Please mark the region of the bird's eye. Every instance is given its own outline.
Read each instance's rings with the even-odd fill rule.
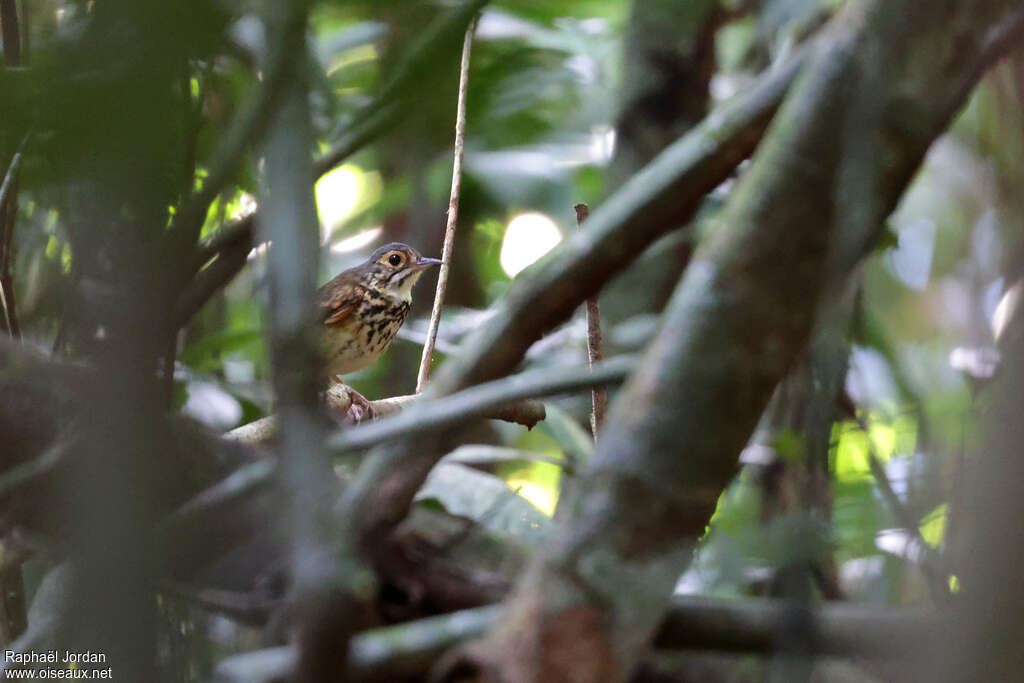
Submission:
[[[402,264],[403,259],[401,255],[397,253],[392,253],[388,259],[389,264],[396,267]]]

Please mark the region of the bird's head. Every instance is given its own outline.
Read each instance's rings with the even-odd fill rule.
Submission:
[[[427,268],[441,263],[440,259],[424,257],[412,247],[398,242],[385,245],[376,250],[362,267],[369,285],[388,295],[400,300],[410,301],[413,286]]]

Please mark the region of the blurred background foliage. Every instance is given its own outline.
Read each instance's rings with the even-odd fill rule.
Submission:
[[[889,224],[889,236],[864,268],[846,389],[859,417],[834,424],[829,458],[834,496],[827,537],[846,595],[864,601],[907,604],[928,598],[922,563],[948,557],[957,540],[946,518],[955,507],[962,461],[973,449],[978,390],[999,366],[992,333],[1020,239],[1007,229],[1024,219],[1024,127],[1020,108],[1024,62],[1003,63],[983,82],[949,132],[938,141]],[[624,127],[634,101],[646,96],[634,64],[638,52],[663,39],[679,54],[691,55],[701,43],[706,74],[665,56],[666,72],[685,80],[692,99],[677,104],[669,140],[790,53],[840,0],[707,0],[702,3],[630,3],[623,0],[507,1],[488,4],[477,28],[470,74],[465,174],[451,284],[437,347],[443,360],[469,331],[487,323],[488,311],[518,274],[575,229],[574,203],[597,204],[651,156],[640,143],[648,134]],[[26,158],[15,233],[18,306],[26,339],[50,349],[71,311],[78,269],[70,206],[57,185],[94,144],[120,145],[127,157],[148,139],[146,129],[100,140],[90,132],[91,119],[118,105],[119,74],[106,71],[121,47],[88,42],[92,2],[73,0],[31,1],[30,70],[4,72],[1,150],[6,161],[32,118],[37,153]],[[428,255],[439,256],[449,189],[457,59],[432,63],[407,86],[403,120],[318,180],[315,188],[323,249],[320,282],[363,259],[375,247],[392,240],[410,243]],[[174,69],[180,88],[149,101],[173,133],[152,138],[174,146],[150,157],[165,163],[166,187],[155,188],[171,218],[188,190],[203,184],[209,160],[232,115],[258,82],[252,77],[265,36],[251,3],[187,2],[165,5],[166,44],[147,46],[155,67]],[[499,422],[480,429],[429,481],[420,500],[532,539],[544,534],[561,486],[590,452],[586,398],[552,400],[547,420],[532,431]],[[244,270],[181,331],[174,377],[176,409],[218,430],[226,430],[272,412],[265,338],[264,246],[255,247]],[[427,0],[316,3],[309,26],[317,153],[326,153],[401,66],[412,44],[451,3]],[[763,519],[763,491],[756,461],[725,492],[694,566],[680,582],[679,591],[734,595],[763,592],[766,578],[786,561],[789,517]],[[670,271],[679,237],[669,235],[606,292],[606,354],[637,351],[652,333],[666,293],[644,281],[652,268]],[[435,275],[419,285],[413,317],[385,358],[347,380],[371,399],[412,392]],[[205,216],[203,237],[254,209],[260,163],[254,156],[243,163]],[[582,364],[586,358],[584,321],[579,316],[530,350],[528,366]],[[885,486],[918,526],[919,539],[904,527]],[[727,182],[708,201],[710,212],[731,190]],[[685,26],[677,4],[687,6],[693,26]],[[872,457],[889,482],[881,484]]]

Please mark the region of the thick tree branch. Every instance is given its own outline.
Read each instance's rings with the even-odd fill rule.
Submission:
[[[659,332],[615,404],[590,470],[560,504],[561,530],[526,571],[495,630],[473,653],[480,670],[507,683],[572,680],[571,666],[580,661],[592,661],[592,681],[626,681],[660,619],[665,602],[735,470],[737,457],[776,386],[808,341],[822,292],[835,291],[869,248],[933,139],[946,127],[980,72],[990,28],[1004,17],[1007,1],[921,3],[910,0],[854,0],[843,7],[775,121],[751,167],[742,177],[709,240],[700,247],[674,295]],[[577,645],[572,659],[559,656],[556,648],[568,632]]]
[[[0,0],[0,30],[2,34],[4,49],[4,62],[6,66],[12,67],[21,65],[21,47],[20,30],[16,0]]]
[[[752,89],[724,105],[692,132],[670,147],[628,184],[592,219],[588,236],[575,238],[559,246],[554,257],[531,278],[524,278],[506,307],[512,315],[499,325],[506,335],[520,327],[525,329],[488,354],[484,340],[500,339],[497,333],[477,336],[478,341],[460,374],[474,375],[473,367],[487,366],[489,357],[501,357],[503,370],[490,373],[487,378],[503,375],[533,340],[565,318],[604,282],[626,265],[659,236],[689,220],[704,194],[727,178],[736,165],[752,151],[802,62],[802,53],[763,77]],[[200,249],[194,267],[198,269],[218,253],[241,244],[252,246],[252,219],[245,217],[216,233]],[[315,165],[317,172],[326,172],[373,136],[353,134]],[[531,304],[553,282],[553,295],[543,294],[553,300],[533,324],[530,316]],[[477,1],[459,9],[466,23],[450,22],[445,31],[464,30],[472,13],[484,3]],[[382,105],[375,107],[373,121],[389,109]],[[403,84],[414,79],[410,75],[395,80]],[[467,376],[465,385],[481,381]],[[377,122],[373,130],[387,129]],[[576,303],[567,306],[566,298]],[[452,33],[442,33],[449,40]]]
[[[258,212],[252,212],[234,220],[230,223],[220,228],[197,247],[195,258],[192,263],[192,269],[197,272],[213,259],[223,255],[227,250],[242,249],[246,255],[253,247],[253,231]]]
[[[550,328],[569,317],[574,310],[659,236],[690,219],[706,193],[726,179],[735,167],[753,150],[804,60],[804,52],[762,78],[752,89],[723,106],[682,139],[676,141],[589,217],[587,231],[577,231],[527,274],[518,279],[489,323],[466,342],[463,353],[447,360],[425,393],[432,396],[444,395],[507,373],[519,362],[529,345]],[[374,454],[364,465],[352,494],[345,497],[343,516],[358,524],[364,538],[370,538],[400,521],[432,466],[442,454],[430,442],[404,442]]]
[[[632,0],[628,23],[624,28],[620,87],[617,94],[616,141],[614,155],[607,170],[607,181],[609,188],[616,188],[650,161],[662,150],[702,120],[712,106],[710,83],[716,69],[716,38],[719,28],[736,15],[750,12],[750,6],[714,0],[696,0],[681,3],[674,0]],[[601,291],[604,318],[609,329],[635,315],[661,313],[692,252],[693,241],[678,234],[643,252],[632,265]]]
[[[350,645],[349,676],[355,681],[392,681],[424,676],[445,652],[487,632],[500,619],[500,610],[494,606],[486,606],[365,632],[353,638]],[[655,641],[656,648],[667,650],[706,650],[765,654],[772,651],[778,631],[790,617],[788,605],[782,601],[765,599],[725,600],[678,596],[674,601]],[[829,604],[820,607],[818,617],[820,628],[811,644],[813,654],[862,657],[878,660],[905,657],[923,639],[934,637],[939,631],[938,618],[920,610]],[[295,668],[295,654],[292,648],[280,647],[243,654],[225,660],[217,667],[218,681],[224,683],[279,680],[288,678]]]
[[[969,459],[970,475],[967,479],[963,507],[965,527],[962,532],[964,542],[958,574],[963,600],[955,601],[951,617],[958,627],[941,633],[921,659],[921,679],[946,683],[981,680],[1012,680],[1019,675],[1024,658],[1019,638],[1014,637],[1024,626],[1024,586],[1019,579],[1024,560],[1024,537],[1018,522],[1024,515],[1024,501],[1019,486],[1024,477],[1024,460],[1021,456],[1021,445],[1024,441],[1024,422],[1021,418],[1020,407],[1024,401],[1024,317],[1019,306],[1014,306],[999,337],[999,347],[1003,360],[997,379],[986,392],[991,392],[983,418],[983,442],[978,444],[975,456]]]
[[[434,393],[449,393],[465,386],[506,374],[519,362],[529,345],[546,331],[567,319],[578,306],[662,235],[687,222],[700,205],[704,195],[726,180],[735,167],[754,150],[778,105],[803,63],[803,53],[762,77],[750,90],[721,106],[693,130],[668,147],[587,218],[587,230],[575,232],[542,261],[522,276],[499,305],[499,313],[487,326],[468,341],[465,352],[447,362],[434,378]]]
[[[20,340],[21,334],[14,283],[11,266],[15,258],[14,242],[17,212],[17,183],[22,153],[28,138],[27,134],[18,146],[0,186],[0,310],[0,322],[12,338]],[[0,570],[0,633],[5,643],[10,643],[25,630],[27,621],[25,596],[21,562],[10,562]],[[0,21],[3,25],[3,36],[5,48],[5,60],[8,65],[17,65],[20,61],[18,38],[17,13],[12,0],[0,0],[4,4],[0,9]],[[9,490],[21,483],[17,478],[30,479],[56,458],[41,462],[35,460],[0,474],[0,499],[4,494],[5,489]],[[13,32],[9,30],[11,21],[15,24]],[[3,549],[8,550],[5,543]]]

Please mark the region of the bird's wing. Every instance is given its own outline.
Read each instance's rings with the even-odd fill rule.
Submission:
[[[365,287],[349,282],[330,282],[321,289],[319,299],[319,316],[322,322],[327,326],[342,324],[356,312],[365,295]]]

